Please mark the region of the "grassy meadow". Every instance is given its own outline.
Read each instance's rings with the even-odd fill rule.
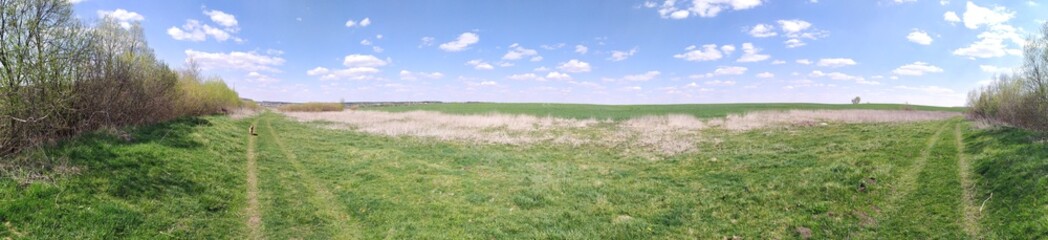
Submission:
[[[186,118],[164,124],[124,129],[130,137],[121,137],[120,131],[102,131],[64,141],[54,147],[32,151],[16,158],[35,167],[0,166],[4,174],[0,181],[0,238],[25,239],[174,238],[367,239],[716,239],[737,236],[747,239],[853,238],[872,239],[1048,238],[1048,180],[1048,147],[1043,137],[1015,129],[977,129],[961,118],[907,123],[837,123],[772,127],[747,130],[701,129],[692,143],[695,150],[666,155],[647,155],[626,145],[574,144],[540,141],[523,144],[502,144],[376,134],[327,122],[300,122],[278,113],[268,112],[240,119],[219,116]],[[426,110],[472,114],[492,111],[573,118],[610,118],[620,122],[643,115],[681,113],[709,118],[758,109],[869,108],[898,109],[899,105],[708,105],[624,106],[515,104],[439,104],[362,109],[390,111]],[[596,128],[582,128],[576,132],[603,131],[608,123],[595,123]],[[257,137],[247,133],[254,124]]]

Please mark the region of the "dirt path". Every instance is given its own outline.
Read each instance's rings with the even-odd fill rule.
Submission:
[[[248,138],[247,153],[247,206],[246,210],[248,218],[247,221],[249,239],[263,239],[261,220],[261,213],[258,198],[258,185],[256,159],[256,137],[251,134],[247,134]],[[257,120],[252,123],[252,127],[257,125]]]
[[[299,173],[302,181],[308,189],[313,195],[309,197],[309,201],[313,202],[318,207],[319,214],[333,223],[328,226],[333,234],[333,239],[362,239],[355,224],[342,205],[337,202],[337,197],[320,184],[318,180],[310,174],[302,165],[295,154],[285,145],[275,128],[272,127],[271,121],[265,120],[266,127],[265,132],[276,144],[297,173]]]
[[[979,214],[978,209],[974,202],[974,187],[970,177],[970,164],[965,155],[965,146],[963,142],[963,138],[961,128],[961,124],[957,124],[954,130],[955,142],[957,150],[957,161],[960,181],[963,191],[962,208],[963,220],[962,225],[971,239],[979,239],[980,228],[978,224]]]

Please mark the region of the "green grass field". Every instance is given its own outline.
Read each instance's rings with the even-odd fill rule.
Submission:
[[[0,184],[0,238],[27,239],[189,238],[350,239],[719,239],[738,235],[747,239],[794,239],[809,231],[813,238],[903,239],[1012,238],[1035,239],[1048,237],[1048,149],[1043,137],[1012,129],[977,130],[961,119],[907,124],[832,124],[824,127],[772,128],[741,132],[707,129],[698,151],[656,159],[626,154],[617,149],[592,146],[476,144],[405,137],[388,137],[327,128],[323,123],[299,123],[275,113],[239,120],[222,117],[195,118],[128,130],[134,140],[126,141],[104,133],[86,135],[3,163],[39,164],[30,170],[6,170]],[[554,111],[537,104],[507,104],[504,112],[584,118],[593,117],[620,119],[644,114],[680,112],[719,117],[738,110],[722,105],[674,105],[655,110],[634,106],[557,105]],[[482,114],[500,106],[467,104],[451,106],[430,105],[382,108],[391,111],[419,109]],[[254,123],[259,136],[249,136],[246,129]],[[37,175],[54,177],[50,180],[24,181]],[[793,104],[767,108],[793,108]]]
[[[524,103],[442,103],[438,104],[404,105],[400,106],[370,107],[366,110],[372,110],[398,112],[418,110],[436,111],[448,113],[463,114],[481,114],[494,112],[516,114],[522,114],[571,118],[623,119],[645,115],[687,114],[702,118],[723,117],[729,114],[766,110],[799,109],[803,110],[826,109],[864,109],[887,110],[900,110],[904,109],[938,111],[965,111],[960,107],[940,107],[913,105],[891,104],[823,104],[801,103],[744,103],[722,104],[679,104],[657,105],[600,105],[578,104]]]

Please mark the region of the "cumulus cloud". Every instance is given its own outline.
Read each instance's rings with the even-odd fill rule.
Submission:
[[[625,60],[633,55],[637,52],[637,48],[633,48],[628,51],[613,51],[612,50],[611,55],[608,59],[608,60],[615,61],[620,61]]]
[[[131,23],[134,22],[143,21],[145,18],[141,14],[123,9],[118,8],[118,9],[111,11],[98,10],[97,13],[100,18],[109,18],[117,22],[122,28],[128,29],[131,27]]]
[[[783,43],[788,47],[786,48],[795,48],[799,47],[807,45],[806,44],[806,43],[798,39],[789,39]]]
[[[687,61],[710,61],[719,59],[723,57],[722,53],[718,48],[716,44],[706,44],[701,47],[701,49],[693,45],[686,48],[685,47],[686,53],[676,54],[672,57],[676,58],[683,59]]]
[[[212,21],[224,27],[231,28],[238,27],[238,22],[234,15],[230,14],[217,10],[205,10],[204,13],[205,15],[209,16]]]
[[[976,29],[981,26],[985,25],[990,26],[1000,24],[1008,21],[1015,17],[1015,12],[1007,10],[1007,9],[1001,6],[996,6],[989,8],[979,6],[968,0],[966,7],[966,10],[963,15],[964,26],[970,29]]]
[[[466,64],[474,67],[474,69],[481,70],[489,70],[494,69],[494,66],[482,60],[478,59],[474,59],[474,60],[467,61]]]
[[[990,29],[976,36],[979,40],[966,47],[956,49],[953,54],[959,56],[967,57],[971,59],[980,58],[986,58],[999,57],[1007,55],[1014,55],[1018,56],[1022,54],[1021,47],[1026,45],[1026,41],[1015,27],[1004,24],[990,26]],[[1017,47],[1009,48],[1005,41],[1011,41]]]
[[[770,58],[770,55],[762,54],[758,54],[762,49],[757,48],[751,43],[742,43],[742,50],[744,54],[736,62],[758,62],[766,60]]]
[[[704,0],[680,1],[684,3],[679,3],[675,0],[665,0],[661,5],[651,2],[646,2],[644,6],[650,8],[658,7],[658,13],[662,18],[679,19],[683,19],[692,16],[697,16],[705,18],[710,18],[715,17],[721,12],[725,10],[734,10],[736,11],[750,9],[758,6],[762,4],[762,0]]]
[[[206,41],[209,36],[217,41],[222,42],[229,40],[233,40],[236,42],[243,42],[241,38],[234,36],[234,33],[239,31],[238,23],[234,15],[216,10],[209,10],[205,9],[203,13],[208,16],[215,23],[220,27],[215,27],[208,24],[201,23],[200,21],[193,19],[187,19],[185,24],[180,27],[171,27],[165,32],[175,40],[199,42]]]
[[[526,73],[524,74],[516,74],[508,76],[507,75],[507,79],[514,80],[522,80],[520,81],[527,80],[534,80],[543,81],[546,79],[542,77],[533,73]]]
[[[918,61],[913,63],[902,66],[892,71],[892,73],[897,75],[912,76],[922,76],[927,73],[936,73],[943,72],[943,69],[933,65],[923,62]]]
[[[855,65],[858,63],[852,59],[848,58],[823,58],[825,59],[820,59],[817,64],[817,66],[826,67],[839,67]]]
[[[952,11],[948,11],[944,13],[944,20],[951,23],[955,23],[960,22],[962,21],[958,15],[954,12]]]
[[[784,32],[788,34],[797,34],[802,32],[810,28],[812,24],[806,21],[797,19],[793,19],[791,20],[779,20],[777,21]]]
[[[347,20],[344,25],[349,28],[356,27],[365,27],[370,26],[371,22],[370,18],[365,17],[365,18],[358,21],[351,19]]]
[[[478,42],[479,42],[479,35],[475,33],[470,32],[466,32],[459,35],[456,40],[439,45],[439,48],[445,51],[452,52],[456,52],[465,50],[469,46]]]
[[[424,47],[431,46],[434,44],[435,38],[431,37],[422,37],[420,40],[419,48],[420,47]]]
[[[545,77],[546,79],[553,80],[571,80],[571,76],[565,73],[555,72],[556,71],[552,72],[549,72]]]
[[[705,85],[714,86],[733,86],[737,83],[734,81],[710,80],[712,81],[705,81],[704,83]]]
[[[772,73],[768,72],[757,73],[756,77],[761,78],[773,78],[776,76]]]
[[[420,79],[440,79],[444,77],[444,74],[437,72],[413,72],[405,70],[401,70],[399,74],[401,80],[408,80],[412,81]]]
[[[243,52],[233,51],[228,53],[218,52],[213,53],[209,52],[205,52],[189,49],[184,51],[187,57],[186,61],[193,61],[197,64],[204,70],[230,70],[281,72],[276,67],[281,65],[286,62],[283,58],[273,55],[260,54],[255,52]]]
[[[588,51],[588,47],[587,47],[583,45],[576,45],[575,48],[575,52],[581,54],[586,54]]]
[[[246,77],[245,79],[249,82],[259,83],[262,84],[266,84],[278,82],[280,81],[279,79],[257,72],[249,72]]]
[[[510,50],[501,58],[504,60],[518,60],[525,57],[533,57],[534,62],[534,57],[538,57],[538,60],[541,60],[541,58],[536,50],[532,49],[528,49],[523,47],[515,43],[509,46]]]
[[[558,68],[559,69],[570,73],[587,72],[591,71],[590,64],[576,59],[572,59],[567,62],[561,64]]]
[[[745,72],[749,69],[745,67],[733,66],[721,66],[723,67],[719,67],[714,70],[713,75],[740,75],[745,74]]]
[[[804,65],[809,65],[813,63],[813,62],[807,59],[799,59],[795,61],[796,63]]]
[[[930,45],[933,41],[933,39],[925,32],[918,29],[913,29],[913,31],[908,34],[906,38],[911,42],[913,42],[922,45]]]
[[[855,76],[839,72],[835,72],[825,73],[821,71],[815,70],[807,76],[817,78],[826,77],[833,80],[844,81],[851,81],[859,84],[870,85],[879,85],[880,82],[869,80],[867,80],[863,77],[859,76]]]
[[[774,30],[774,26],[766,24],[758,24],[756,25],[750,29],[749,34],[754,37],[762,38],[771,37],[778,35]]]
[[[379,67],[384,66],[389,63],[372,55],[352,54],[344,57],[343,65],[347,67]]]

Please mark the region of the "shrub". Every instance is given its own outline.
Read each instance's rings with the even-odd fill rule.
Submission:
[[[309,103],[292,104],[284,105],[277,108],[281,111],[290,112],[315,112],[338,111],[344,111],[344,104],[338,103],[331,103],[311,102]]]

